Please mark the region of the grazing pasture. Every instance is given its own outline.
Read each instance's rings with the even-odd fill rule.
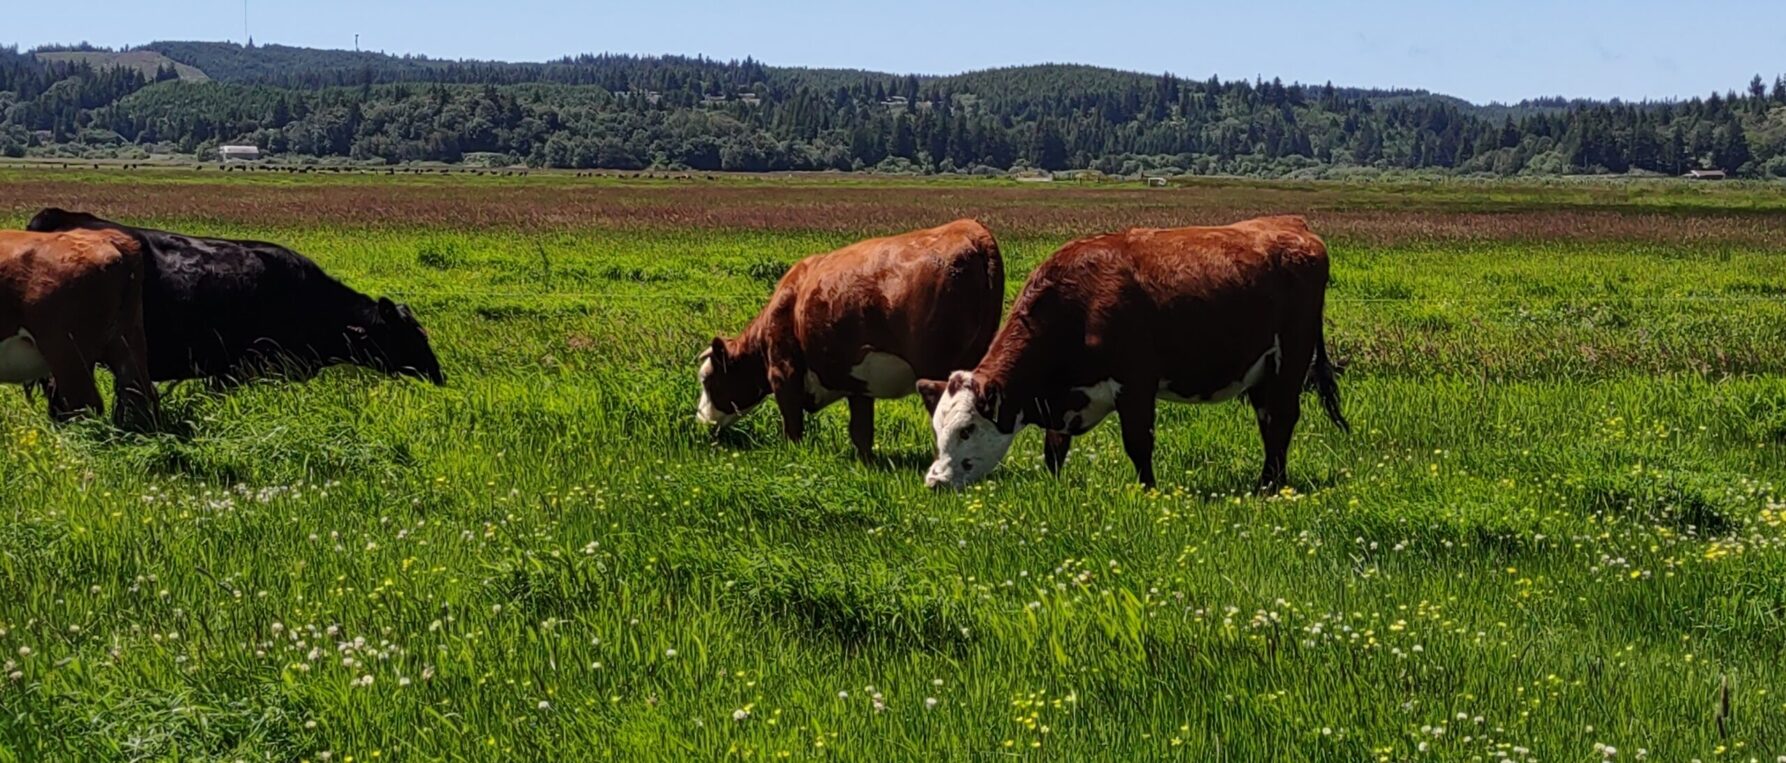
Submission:
[[[407,301],[428,330],[451,384],[443,389],[339,367],[306,384],[258,383],[220,395],[190,384],[165,396],[163,434],[122,434],[97,421],[55,427],[13,387],[0,398],[0,760],[185,758],[234,760],[673,759],[1691,760],[1777,760],[1786,742],[1786,194],[1774,186],[1637,183],[1299,185],[1207,184],[1161,190],[937,181],[286,176],[0,170],[0,225],[15,227],[50,204],[197,234],[276,240],[309,255],[354,288]],[[990,479],[956,495],[924,489],[933,437],[917,397],[880,405],[875,463],[854,460],[841,406],[813,418],[803,444],[784,443],[774,410],[757,410],[716,441],[694,420],[696,353],[746,323],[790,262],[859,239],[976,215],[1000,237],[1011,296],[1035,265],[1070,237],[1135,225],[1221,224],[1267,211],[1305,214],[1333,253],[1327,330],[1352,435],[1328,425],[1311,394],[1290,454],[1290,489],[1269,498],[1250,494],[1262,454],[1245,404],[1159,407],[1158,492],[1138,489],[1112,423],[1080,439],[1060,479],[1045,474],[1040,432],[1027,431]]]

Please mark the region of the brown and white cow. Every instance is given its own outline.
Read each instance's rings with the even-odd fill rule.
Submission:
[[[941,376],[982,356],[997,329],[1004,294],[1003,267],[998,245],[990,231],[974,220],[959,220],[939,227],[865,241],[797,262],[780,280],[765,308],[736,339],[715,338],[700,358],[698,420],[713,426],[726,426],[768,397],[775,397],[787,438],[798,441],[804,433],[804,416],[841,399],[849,399],[851,440],[860,458],[870,458],[873,444],[873,400],[910,396],[918,378]]]
[[[93,377],[93,366],[103,364],[114,374],[116,395],[114,415],[120,426],[149,426],[156,416],[157,395],[148,372],[143,310],[144,254],[139,239],[119,231],[76,231],[52,234],[0,231],[0,382],[27,384],[51,381],[50,414],[61,421],[87,410],[102,411],[103,403]]]
[[[920,390],[932,405],[938,456],[927,474],[927,485],[959,487],[985,477],[1005,455],[1019,429],[1032,425],[1046,429],[1045,457],[1048,468],[1058,474],[1074,436],[1086,433],[1112,412],[1119,413],[1124,445],[1142,483],[1153,486],[1155,398],[1179,402],[1215,402],[1244,395],[1254,407],[1266,454],[1259,487],[1269,489],[1283,484],[1288,446],[1300,413],[1300,394],[1311,381],[1333,422],[1345,429],[1332,367],[1324,346],[1322,321],[1329,266],[1325,245],[1299,217],[1267,217],[1220,227],[1133,230],[1070,242],[1033,272],[989,351],[971,371],[956,372],[943,381],[921,380]]]

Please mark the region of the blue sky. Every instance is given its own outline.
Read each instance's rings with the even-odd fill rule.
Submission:
[[[358,32],[363,49],[451,58],[540,60],[578,52],[697,53],[723,59],[753,56],[766,63],[861,68],[898,72],[945,73],[995,66],[1048,62],[1084,63],[1202,78],[1270,77],[1345,85],[1419,87],[1483,102],[1546,95],[1637,98],[1698,95],[1743,87],[1757,72],[1769,80],[1786,68],[1786,2],[1607,0],[1506,0],[1493,4],[1442,0],[1377,2],[1093,0],[906,0],[876,3],[800,0],[765,3],[682,0],[580,3],[569,0],[357,0],[248,0],[248,29],[257,42],[350,49]],[[14,2],[0,31],[0,43],[31,45],[86,40],[106,47],[170,39],[242,40],[242,0],[181,0],[178,10],[138,0],[85,0],[77,22],[60,3]]]

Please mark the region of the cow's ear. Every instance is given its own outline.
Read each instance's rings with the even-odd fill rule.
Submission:
[[[938,405],[947,388],[947,382],[935,380],[921,379],[916,382],[917,389],[927,409],[934,411]]]
[[[397,305],[387,297],[381,297],[378,302],[379,309],[381,314],[387,316],[398,316]]]
[[[714,337],[710,345],[709,352],[709,356],[719,362],[723,362],[727,357],[727,352],[725,343],[722,337]]]

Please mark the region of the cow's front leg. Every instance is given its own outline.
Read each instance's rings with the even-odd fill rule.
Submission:
[[[1045,464],[1052,475],[1058,475],[1066,460],[1072,444],[1073,435],[1065,432],[1048,431],[1045,436]]]
[[[1154,488],[1156,483],[1152,460],[1155,442],[1154,427],[1156,414],[1154,397],[1150,394],[1119,394],[1115,405],[1119,417],[1125,451],[1133,463],[1139,480],[1145,487]],[[1134,385],[1134,388],[1151,390],[1157,388],[1157,384]]]
[[[787,383],[776,386],[774,396],[783,420],[783,431],[789,441],[798,442],[803,439],[806,402],[806,394],[804,389],[794,383]]]

